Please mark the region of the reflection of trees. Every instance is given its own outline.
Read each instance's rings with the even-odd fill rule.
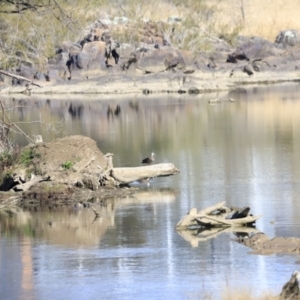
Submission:
[[[37,237],[46,240],[50,243],[70,247],[82,246],[87,247],[96,246],[100,243],[108,228],[115,228],[115,215],[117,208],[124,208],[128,206],[145,204],[149,206],[151,212],[156,213],[152,205],[159,203],[168,203],[175,200],[175,195],[172,190],[166,189],[167,190],[147,191],[138,192],[132,197],[108,199],[99,203],[95,203],[91,204],[101,216],[95,219],[95,212],[90,208],[66,208],[59,211],[49,210],[45,210],[38,212],[22,212],[9,218],[0,218],[1,234],[21,234],[33,237]],[[127,220],[125,215],[122,219],[123,226],[132,226],[132,218]],[[143,231],[140,235],[144,235]]]
[[[33,236],[34,234],[34,230],[32,226],[32,218],[31,213],[20,210],[18,210],[18,212],[12,215],[8,214],[7,215],[3,214],[0,214],[0,234],[3,235],[15,235],[22,236],[24,235],[29,236]]]
[[[238,146],[242,143],[248,144],[249,138],[245,133],[250,129],[260,142],[266,141],[262,128],[268,128],[273,130],[274,134],[269,136],[278,139],[278,130],[274,124],[279,119],[278,124],[281,128],[280,133],[286,141],[291,139],[291,128],[297,128],[291,121],[291,115],[294,120],[298,119],[297,101],[293,101],[291,105],[286,99],[286,90],[283,102],[281,93],[273,94],[271,102],[267,93],[263,94],[265,101],[253,101],[251,106],[244,105],[244,99],[251,100],[258,97],[254,91],[234,96],[239,101],[233,104],[226,104],[211,106],[206,102],[216,95],[203,95],[196,98],[172,97],[155,98],[135,97],[134,99],[113,97],[98,101],[81,98],[69,100],[43,99],[26,100],[26,107],[21,107],[13,113],[13,121],[20,119],[24,121],[42,119],[44,123],[56,122],[65,119],[67,133],[78,134],[86,134],[96,140],[108,140],[113,142],[116,147],[121,146],[126,151],[137,153],[141,151],[141,142],[148,149],[142,149],[145,153],[151,151],[150,147],[155,148],[162,148],[165,152],[171,147],[175,149],[181,149],[183,144],[190,148],[202,148],[206,145],[213,143],[220,147],[227,142],[228,136],[224,135],[224,125],[226,134],[235,134],[233,142]],[[107,111],[112,108],[117,111],[122,111],[122,118],[115,118],[114,123],[107,119]],[[34,129],[27,129],[32,130],[32,134],[40,134]],[[216,96],[222,98],[221,93]],[[131,133],[134,127],[134,134]]]
[[[100,218],[95,218],[95,214],[91,209],[67,210],[63,212],[54,212],[47,216],[47,220],[45,223],[45,217],[42,213],[37,215],[36,221],[43,233],[43,238],[52,244],[57,244],[70,247],[79,246],[97,246],[105,233],[108,227],[114,227],[114,220],[115,208],[114,201],[109,201],[106,206],[97,206],[97,209],[100,214]]]
[[[76,106],[71,103],[70,104],[68,110],[68,111],[73,119],[77,118],[81,118],[83,113],[82,111],[83,109],[83,105],[80,105]]]

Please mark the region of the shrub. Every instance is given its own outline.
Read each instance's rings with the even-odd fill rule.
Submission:
[[[19,154],[19,152],[17,148],[10,152],[6,150],[1,153],[0,154],[0,178],[1,178],[3,173],[7,168],[11,167],[16,160]]]
[[[32,146],[31,148],[27,148],[21,152],[20,159],[21,163],[28,167],[31,163],[34,158],[39,158],[40,156],[40,154],[36,153],[34,148]]]
[[[71,169],[74,164],[74,163],[70,161],[67,161],[62,164],[63,169],[67,170]]]

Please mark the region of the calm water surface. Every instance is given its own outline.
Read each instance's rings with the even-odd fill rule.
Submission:
[[[152,180],[149,186],[140,184],[141,192],[133,198],[113,199],[101,204],[95,204],[101,212],[101,218],[95,220],[92,210],[73,211],[69,209],[62,211],[46,210],[39,212],[24,212],[9,218],[0,216],[0,299],[204,299],[221,299],[227,289],[235,291],[251,291],[255,296],[267,291],[277,295],[294,270],[299,269],[299,257],[288,255],[276,255],[264,256],[251,254],[249,249],[235,242],[233,232],[202,232],[197,236],[195,232],[177,232],[174,228],[176,224],[192,207],[201,208],[223,201],[229,206],[250,206],[252,214],[264,216],[257,222],[257,229],[271,236],[300,237],[300,92],[300,86],[296,84],[253,87],[233,92],[194,96],[130,96],[123,98],[117,96],[104,98],[99,95],[61,99],[51,96],[47,98],[5,99],[7,106],[18,105],[11,113],[11,118],[16,121],[41,120],[46,123],[52,123],[56,131],[48,131],[39,124],[21,126],[30,134],[42,134],[45,140],[68,134],[80,134],[89,136],[95,140],[102,152],[114,152],[114,166],[137,166],[146,155],[156,152],[156,162],[173,162],[180,170],[180,175]],[[211,105],[207,102],[217,97],[222,99],[235,98],[236,102]],[[113,109],[117,104],[122,109],[120,114],[106,115],[109,104]],[[17,137],[20,143],[26,144],[21,138]]]

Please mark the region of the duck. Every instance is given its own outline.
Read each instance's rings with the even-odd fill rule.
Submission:
[[[141,163],[143,164],[147,164],[150,165],[154,160],[155,153],[152,152],[150,157],[144,158]]]

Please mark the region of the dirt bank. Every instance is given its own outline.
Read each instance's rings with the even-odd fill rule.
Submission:
[[[92,202],[111,197],[118,197],[131,195],[140,190],[135,187],[131,187],[128,183],[147,178],[175,175],[179,171],[171,164],[154,164],[145,167],[139,166],[138,167],[118,168],[114,167],[112,159],[113,154],[109,153],[104,155],[97,146],[95,141],[87,137],[77,135],[56,139],[48,143],[41,142],[27,146],[21,152],[17,162],[4,173],[0,182],[0,203],[17,203],[23,206],[64,205],[74,204],[76,202]]]
[[[123,189],[112,186],[101,187],[98,181],[102,169],[106,168],[107,163],[101,151],[97,146],[95,141],[87,137],[77,135],[54,140],[47,143],[39,143],[35,145],[29,145],[22,150],[20,158],[17,164],[7,171],[11,176],[12,180],[4,181],[0,187],[0,189],[9,191],[0,193],[0,201],[4,201],[10,197],[18,197],[19,202],[22,206],[67,205],[76,202],[85,202],[93,200],[95,198],[103,199],[107,197],[124,195],[132,193],[135,189]],[[35,183],[35,178],[40,178]]]

